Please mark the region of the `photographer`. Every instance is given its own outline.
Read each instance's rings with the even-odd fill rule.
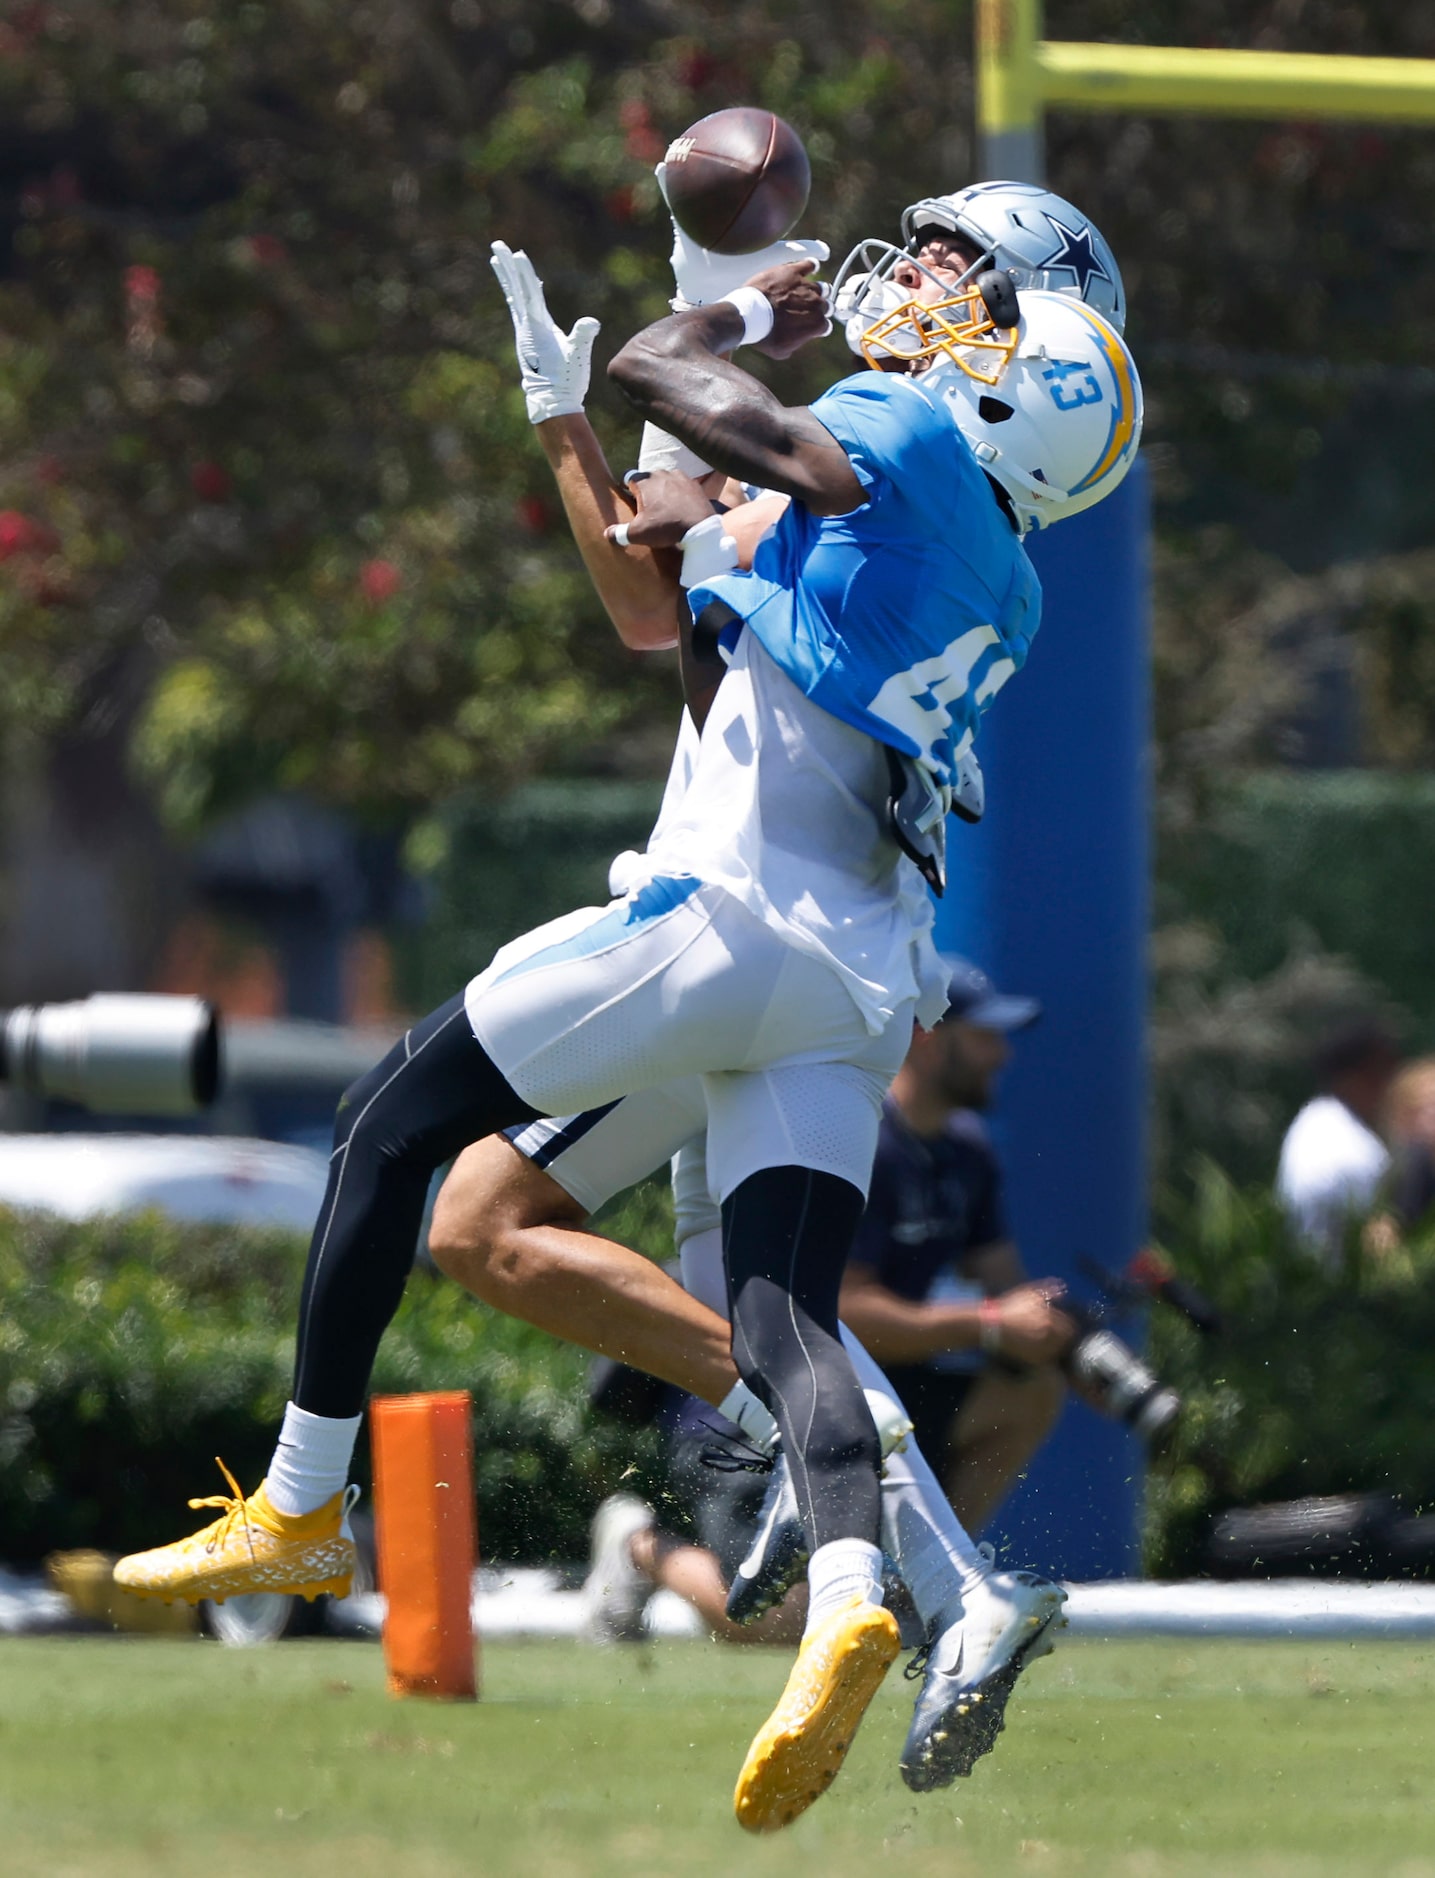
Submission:
[[[1078,1335],[1077,1323],[1060,1305],[1061,1280],[1028,1281],[1005,1222],[1000,1168],[984,1120],[996,1077],[1010,1056],[1010,1035],[1037,1020],[1036,1000],[1002,995],[976,966],[953,957],[948,1016],[930,1032],[918,1031],[885,1103],[871,1192],[841,1295],[841,1316],[884,1366],[915,1422],[917,1439],[935,1467],[963,1524],[976,1531],[988,1520],[1053,1427],[1064,1404],[1067,1384],[1060,1364]]]

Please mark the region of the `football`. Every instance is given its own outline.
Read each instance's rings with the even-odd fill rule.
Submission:
[[[681,231],[702,248],[719,254],[738,255],[757,251],[786,236],[803,213],[810,189],[810,166],[804,146],[794,129],[770,112],[753,106],[720,110],[698,121],[670,144],[665,156],[664,188],[670,210]]]

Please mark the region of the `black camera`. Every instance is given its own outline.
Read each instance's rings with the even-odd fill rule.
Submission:
[[[1063,1361],[1068,1374],[1079,1387],[1085,1401],[1137,1432],[1152,1448],[1160,1448],[1181,1412],[1181,1400],[1093,1310],[1068,1298],[1061,1298],[1060,1309],[1076,1321],[1079,1333]]]

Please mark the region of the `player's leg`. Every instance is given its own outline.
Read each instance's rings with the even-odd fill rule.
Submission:
[[[976,1762],[993,1748],[1004,1723],[1005,1706],[1023,1669],[1051,1649],[1064,1597],[1059,1588],[1033,1573],[997,1571],[986,1548],[978,1547],[958,1520],[915,1434],[886,1458],[881,1481],[882,1537],[925,1627],[923,1678],[900,1762],[903,1778],[916,1791],[935,1791],[972,1772]],[[805,1562],[805,1542],[792,1534],[797,1509],[779,1453],[777,1473],[759,1517],[756,1542],[734,1576],[727,1609],[768,1611]],[[844,1325],[843,1339],[869,1403],[898,1399],[892,1382]],[[719,1255],[709,1231],[699,1231],[684,1241],[684,1283],[708,1290]]]
[[[730,948],[711,932],[715,898],[693,880],[656,880],[605,908],[583,909],[504,946],[466,992],[422,1022],[340,1102],[326,1196],[311,1246],[301,1303],[295,1388],[269,1474],[253,1496],[214,1500],[224,1515],[202,1534],[119,1563],[116,1581],[148,1594],[194,1598],[257,1590],[312,1591],[341,1584],[354,1552],[342,1529],[344,1488],[374,1353],[403,1292],[431,1174],[471,1142],[517,1121],[608,1103],[633,1088],[663,1081],[704,1059],[723,1062],[723,1046],[750,1048],[766,1007],[766,986],[732,977]],[[664,1020],[676,1005],[686,1020],[664,1035]],[[690,985],[695,994],[692,1014],[680,995]]]
[[[726,1614],[728,1579],[719,1555],[709,1546],[684,1541],[654,1526],[635,1536],[630,1547],[635,1562],[657,1588],[670,1589],[696,1610],[709,1634],[717,1641],[738,1645],[756,1644],[783,1645],[798,1643],[806,1627],[806,1587],[796,1586],[786,1599],[751,1624],[734,1623]]]
[[[300,1306],[294,1390],[268,1476],[253,1495],[201,1502],[223,1507],[222,1517],[199,1535],[119,1562],[116,1581],[145,1595],[218,1598],[255,1590],[346,1590],[354,1551],[343,1525],[345,1484],[374,1356],[407,1282],[432,1173],[474,1138],[535,1114],[476,1040],[460,995],[413,1027],[381,1063],[347,1090],[338,1110],[326,1192],[311,1242]]]
[[[899,1627],[882,1605],[878,1436],[865,1398],[841,1344],[837,1323],[837,1273],[862,1211],[863,1192],[831,1173],[794,1166],[761,1169],[742,1180],[723,1203],[725,1247],[731,1293],[734,1357],[745,1380],[768,1405],[778,1422],[808,1543],[809,1610],[799,1655],[779,1703],[751,1745],[733,1796],[738,1823],[755,1832],[775,1831],[800,1815],[835,1779],[863,1715],[900,1646]]]
[[[883,1534],[927,1630],[920,1659],[924,1674],[900,1761],[904,1782],[915,1791],[933,1791],[971,1773],[977,1761],[994,1747],[1004,1724],[1006,1706],[1021,1672],[1052,1648],[1066,1594],[1058,1586],[1035,1572],[997,1570],[990,1562],[990,1548],[978,1548],[951,1506],[917,1439],[888,1459],[883,1482]],[[859,1378],[888,1378],[849,1333],[849,1346]]]
[[[957,1520],[930,1467],[917,1454],[907,1407],[898,1389],[843,1324],[839,1330],[878,1428],[891,1431],[882,1443],[884,1458],[881,1481],[882,1542],[910,1591],[915,1580],[917,1610],[927,1626],[957,1602],[968,1577],[986,1572],[986,1562]],[[807,1550],[785,1461],[779,1457],[777,1478],[760,1512],[754,1542],[731,1576],[728,1612],[740,1621],[752,1621],[780,1600],[807,1564]],[[726,1308],[720,1214],[708,1191],[704,1143],[687,1143],[673,1162],[675,1225],[684,1289],[717,1307]]]
[[[707,1124],[701,1080],[691,1076],[586,1115],[542,1120],[476,1144],[459,1157],[437,1198],[428,1242],[436,1264],[482,1300],[556,1335],[653,1373],[739,1422],[748,1440],[764,1450],[776,1436],[775,1423],[740,1381],[732,1362],[717,1210],[707,1194],[701,1140],[684,1139]],[[702,1465],[701,1452],[713,1445],[710,1431],[689,1437],[679,1430],[669,1443],[673,1488],[693,1511],[700,1544],[687,1543],[664,1531],[632,1495],[614,1495],[595,1516],[586,1627],[594,1641],[617,1641],[641,1635],[641,1610],[654,1589],[667,1587],[693,1605],[713,1637],[739,1643],[797,1641],[807,1600],[803,1586],[752,1625],[730,1621],[724,1608],[733,1568],[746,1550],[763,1480]],[[584,1228],[588,1216],[672,1158],[677,1170],[694,1159],[717,1240],[712,1310],[689,1294],[649,1259]],[[690,1185],[675,1171],[675,1189],[682,1195]]]
[[[953,1516],[931,1471],[915,1447],[890,1457],[882,1491],[883,1531],[928,1626],[927,1671],[902,1759],[904,1779],[917,1790],[946,1785],[994,1745],[1012,1687],[1025,1664],[1046,1648],[1064,1597],[1059,1588],[1033,1575],[993,1572]],[[716,1186],[721,1190],[757,1140],[760,1155],[785,1139],[803,1153],[829,1156],[834,1166],[859,1166],[863,1140],[862,1083],[847,1065],[771,1069],[758,1083],[758,1098],[747,1092],[748,1132],[729,1127],[726,1143],[718,1142],[722,1080],[708,1078]],[[780,1766],[777,1780],[762,1763],[777,1724],[801,1736],[782,1706],[756,1743],[743,1777],[763,1801],[787,1804],[792,1783]],[[853,1339],[848,1347],[856,1380],[870,1391],[889,1387],[880,1370]],[[809,1130],[806,1118],[821,1115],[821,1128]],[[738,1298],[734,1290],[735,1350]]]
[[[692,1298],[652,1259],[583,1229],[589,1209],[503,1135],[476,1144],[461,1156],[445,1182],[435,1206],[428,1244],[436,1264],[483,1302],[561,1338],[644,1371],[718,1406],[734,1384],[728,1321]]]
[[[919,1420],[915,1431],[885,1446],[880,1488],[882,1545],[897,1567],[925,1626],[945,1626],[960,1609],[964,1588],[988,1574],[988,1561],[957,1517],[924,1453]],[[806,1563],[805,1539],[799,1544],[780,1527],[781,1515],[766,1501],[760,1515],[757,1541],[733,1574],[728,1612],[763,1614],[781,1596]],[[684,1287],[701,1296],[713,1296],[714,1287],[723,1283],[720,1229],[714,1229],[703,1211],[704,1192],[696,1170],[702,1156],[686,1147],[674,1169],[674,1189]],[[904,1395],[844,1323],[839,1332],[878,1426],[912,1426]],[[797,1511],[795,1495],[789,1495],[793,1519]],[[772,1497],[784,1496],[780,1483]]]
[[[842,1270],[865,1200],[881,1097],[903,1051],[894,1034],[880,1064],[840,1061],[780,1064],[749,1074],[707,1077],[710,1181],[721,1200],[735,1362],[777,1418],[809,1548],[809,1614],[799,1657],[777,1707],[753,1742],[738,1781],[734,1806],[740,1823],[754,1832],[776,1830],[805,1811],[836,1777],[864,1712],[900,1646],[896,1622],[882,1606],[878,1435],[860,1384],[841,1342],[836,1303]],[[794,959],[789,997],[822,996],[821,982],[804,983],[808,961]],[[865,1038],[851,1037],[848,1053],[874,1055]]]
[[[707,1126],[702,1080],[693,1074],[632,1094],[595,1111],[531,1123],[476,1145],[459,1158],[438,1196],[429,1243],[437,1264],[485,1302],[561,1337],[655,1375],[716,1408],[764,1453],[776,1439],[775,1423],[733,1368],[719,1251],[717,1297],[695,1300],[661,1268],[632,1250],[586,1229],[586,1220],[617,1194],[659,1171],[685,1142]]]
[[[900,1051],[897,1022],[882,1039],[849,1038],[847,1060],[793,1060],[734,1074],[708,1075],[708,1183],[720,1201],[735,1358],[740,1372],[776,1415],[814,1557],[825,1545],[851,1539],[875,1552],[880,1522],[877,1430],[839,1333],[837,1294],[848,1249],[864,1206],[883,1092]],[[821,996],[827,974],[816,962],[794,954],[785,995],[796,1002]],[[869,1580],[875,1601],[881,1598],[875,1563]],[[825,1602],[814,1585],[814,1609],[820,1613]]]
[[[766,1450],[777,1435],[771,1416],[739,1381],[731,1359],[720,1243],[716,1255],[715,1311],[694,1300],[652,1261],[583,1227],[610,1198],[660,1169],[707,1120],[701,1080],[694,1075],[586,1114],[538,1121],[476,1144],[460,1156],[439,1194],[430,1229],[430,1250],[440,1268],[486,1302],[552,1333],[657,1375],[736,1421],[752,1446]],[[736,1642],[789,1642],[800,1633],[806,1591],[795,1592],[789,1606],[751,1625],[730,1623],[724,1607],[732,1567],[745,1551],[763,1480],[702,1465],[699,1452],[713,1446],[710,1428],[693,1435],[681,1428],[670,1439],[669,1462],[676,1492],[692,1508],[701,1543],[690,1545],[659,1529],[650,1510],[628,1493],[611,1496],[595,1515],[584,1630],[594,1641],[615,1642],[640,1637],[643,1608],[655,1588],[670,1588],[695,1606],[711,1635]],[[687,1143],[702,1164],[702,1134]],[[718,1221],[702,1173],[703,1204]]]

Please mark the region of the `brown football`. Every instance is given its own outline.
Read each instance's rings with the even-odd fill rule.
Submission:
[[[804,211],[810,188],[810,165],[800,137],[786,122],[760,107],[733,107],[705,116],[672,142],[665,155],[665,189],[672,216],[686,235],[704,249],[721,254],[738,255],[757,251],[786,236]]]

